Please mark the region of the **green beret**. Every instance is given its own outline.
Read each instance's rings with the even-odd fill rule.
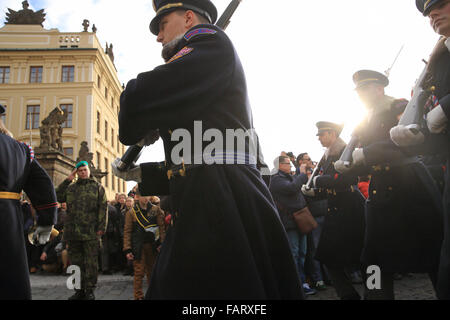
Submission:
[[[76,164],[76,169],[80,168],[78,167],[88,166],[88,162],[86,161],[80,161],[80,162]]]

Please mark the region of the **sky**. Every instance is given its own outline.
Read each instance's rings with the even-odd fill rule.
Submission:
[[[353,73],[361,69],[370,69],[383,72],[391,66],[400,49],[404,47],[390,73],[390,84],[386,89],[386,94],[399,98],[410,98],[412,88],[424,66],[422,59],[428,58],[438,38],[430,26],[427,18],[418,11],[413,0],[327,0],[315,1],[293,0],[243,0],[226,31],[235,46],[244,68],[254,120],[254,126],[259,137],[264,157],[269,167],[273,168],[273,160],[282,151],[292,151],[295,155],[307,151],[316,162],[320,159],[324,151],[316,137],[316,121],[331,121],[345,124],[341,137],[348,142],[354,127],[364,118],[365,109],[357,97],[352,80]],[[148,30],[149,22],[154,16],[151,0],[132,0],[128,1],[110,0],[29,0],[30,8],[37,10],[44,8],[47,15],[44,24],[45,29],[57,28],[62,32],[82,32],[82,19],[87,19],[97,27],[97,36],[103,45],[107,42],[113,44],[116,65],[120,82],[125,84],[141,72],[148,71],[163,63],[160,53],[162,47]],[[162,142],[160,141],[145,149],[140,161],[164,161]],[[5,13],[7,8],[20,10],[22,0],[0,0],[0,7]],[[220,15],[229,4],[229,0],[213,0]]]

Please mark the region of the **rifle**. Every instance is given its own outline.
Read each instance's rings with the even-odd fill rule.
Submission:
[[[140,140],[136,145],[130,146],[122,157],[119,163],[117,168],[121,171],[125,171],[133,165],[139,158],[142,153],[145,144],[144,140]],[[225,10],[216,23],[216,27],[217,26],[224,30],[228,27],[231,18],[242,0],[232,0]]]
[[[421,128],[426,127],[424,116],[424,108],[427,101],[432,94],[435,89],[435,86],[424,87],[425,81],[428,75],[428,70],[429,64],[425,60],[421,60],[426,64],[424,68],[417,81],[413,90],[413,96],[405,108],[404,112],[399,121],[398,125],[407,126],[410,131],[415,135],[419,133]],[[431,57],[433,57],[433,55],[439,48],[439,44],[442,39],[441,37],[432,52]],[[396,143],[395,139],[393,139],[391,134],[391,140]]]

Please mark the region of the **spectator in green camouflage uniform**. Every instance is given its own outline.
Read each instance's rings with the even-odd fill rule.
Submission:
[[[75,294],[68,299],[71,300],[80,300],[82,299],[91,300],[95,299],[93,292],[97,283],[99,239],[105,232],[107,221],[107,202],[103,186],[90,176],[90,171],[87,162],[83,161],[77,164],[75,170],[59,186],[56,190],[58,201],[67,203],[67,214],[64,227],[64,240],[68,242],[69,259],[71,264],[79,266],[81,273],[81,289],[75,289]],[[76,174],[78,175],[78,180],[72,184]]]

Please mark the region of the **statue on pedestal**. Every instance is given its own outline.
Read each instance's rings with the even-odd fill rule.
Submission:
[[[42,26],[45,20],[45,16],[44,9],[35,12],[29,8],[28,10],[29,4],[27,0],[22,2],[23,9],[18,11],[13,10],[8,8],[9,13],[6,13],[6,20],[5,24],[38,24]]]
[[[44,150],[53,151],[58,151],[62,153],[63,151],[62,134],[63,130],[62,125],[67,119],[68,115],[66,110],[63,111],[58,105],[49,115],[49,116],[42,121],[40,128],[40,134],[41,142],[39,148]]]

